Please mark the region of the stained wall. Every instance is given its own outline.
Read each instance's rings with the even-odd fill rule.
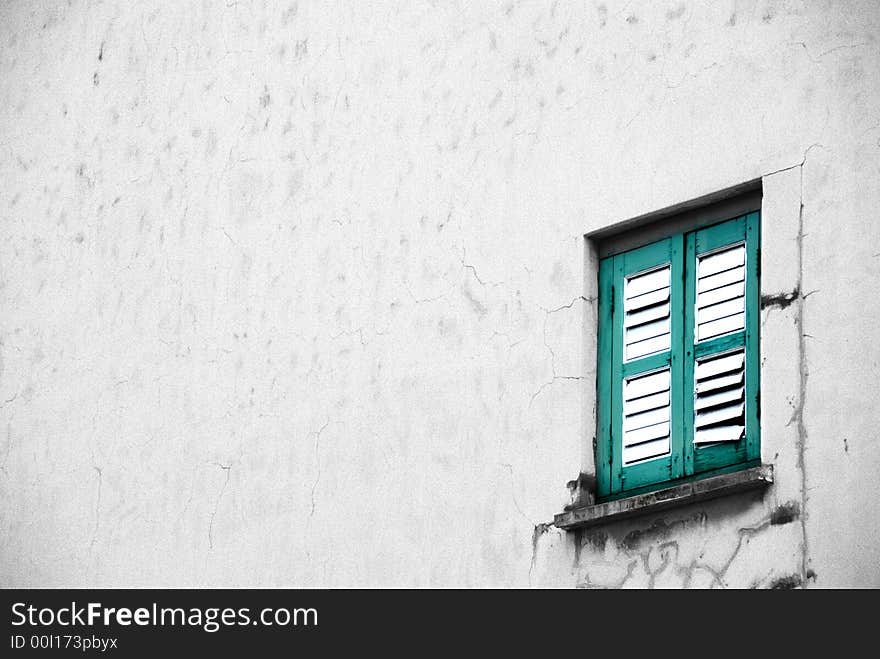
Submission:
[[[880,175],[880,15],[875,2],[734,2],[273,3],[269,2],[5,2],[0,9],[0,579],[3,586],[878,586],[876,396]],[[767,295],[796,293],[792,304],[765,306],[764,382],[776,382],[773,409],[762,409],[764,453],[779,475],[772,489],[575,534],[548,525],[569,499],[565,483],[590,464],[595,394],[593,271],[585,234],[755,178],[765,181],[765,264],[781,267],[763,286]]]

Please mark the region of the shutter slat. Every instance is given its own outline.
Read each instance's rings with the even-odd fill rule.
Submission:
[[[656,270],[642,274],[632,276],[627,279],[625,298],[629,299],[663,288],[668,288],[670,283],[670,268],[667,266]]]
[[[705,324],[712,321],[730,316],[744,311],[744,297],[740,297],[702,308],[697,311],[697,320],[698,324]]]
[[[627,309],[631,311],[637,310],[642,308],[660,303],[669,301],[669,287],[666,286],[658,290],[627,299]]]
[[[744,380],[744,374],[741,372],[735,374],[704,380],[697,381],[696,393],[701,394],[719,389],[742,384]]]
[[[631,446],[660,438],[669,436],[669,422],[664,422],[654,425],[627,431],[624,432],[624,441],[623,443],[625,448]]]
[[[717,408],[710,411],[697,411],[695,426],[699,428],[720,423],[721,422],[740,418],[744,412],[744,402],[738,402],[735,404]]]
[[[655,321],[631,328],[627,333],[627,337],[631,342],[635,342],[669,333],[670,327],[669,318],[665,317]]]
[[[722,302],[744,296],[745,287],[743,281],[740,281],[701,293],[698,297],[697,307],[700,308],[707,307]]]
[[[741,386],[736,388],[711,394],[707,394],[699,398],[696,403],[696,409],[700,410],[710,408],[724,403],[728,403],[743,400],[744,394],[744,387]]]
[[[663,456],[669,454],[670,445],[669,438],[667,437],[624,449],[624,464],[628,465],[649,459]]]
[[[627,329],[660,319],[669,317],[669,304],[666,303],[658,305],[644,308],[634,312],[627,311],[625,321],[625,326]]]
[[[709,254],[700,258],[700,277],[710,276],[745,264],[745,246],[741,244],[731,248]]]
[[[627,346],[627,359],[630,360],[668,350],[670,346],[670,338],[668,332],[664,335],[634,343]]]
[[[698,361],[695,371],[695,376],[698,380],[702,380],[733,371],[738,371],[743,367],[744,355],[741,351],[720,357],[708,360],[704,360]]]
[[[745,429],[743,425],[731,425],[702,429],[695,432],[694,444],[701,444],[737,441],[743,437]]]
[[[737,282],[744,281],[745,271],[744,265],[715,275],[705,277],[698,279],[698,293],[706,293],[721,287],[729,285]]]
[[[669,407],[667,406],[640,413],[631,413],[625,418],[623,429],[627,432],[669,421]]]
[[[670,379],[669,370],[667,369],[647,375],[630,378],[626,383],[624,389],[624,398],[627,402],[634,399],[664,391],[668,391],[670,387]]]
[[[744,329],[744,313],[740,312],[724,318],[704,323],[698,326],[699,341],[710,339],[725,334]]]
[[[627,402],[627,412],[630,414],[635,414],[669,405],[670,399],[668,390],[660,393],[641,397]]]

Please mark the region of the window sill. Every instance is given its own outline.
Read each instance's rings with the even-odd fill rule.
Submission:
[[[738,471],[705,478],[667,488],[599,504],[583,506],[555,515],[553,524],[560,529],[573,530],[603,524],[639,515],[648,514],[674,507],[702,501],[739,492],[768,487],[773,481],[773,467],[770,463]]]

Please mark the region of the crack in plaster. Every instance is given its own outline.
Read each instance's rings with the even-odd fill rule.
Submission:
[[[798,404],[794,411],[797,431],[797,467],[801,475],[801,486],[800,517],[802,538],[801,551],[800,582],[806,585],[809,549],[806,526],[807,506],[807,481],[805,459],[806,442],[808,436],[804,418],[804,412],[806,401],[806,392],[809,374],[806,353],[806,337],[804,331],[804,311],[805,297],[801,296],[797,309],[798,344],[799,388]],[[797,290],[803,290],[803,272],[804,208],[804,195],[803,166],[812,145],[805,153],[800,172],[800,198],[797,241],[798,251],[798,273]]]
[[[336,334],[329,334],[331,340],[335,341],[343,337],[352,338],[350,337],[358,336],[361,346],[364,347],[368,344],[364,339],[363,332],[363,328],[357,328],[359,329],[348,331],[341,331]]]
[[[619,580],[606,587],[614,589],[623,588],[634,577],[637,566],[641,564],[647,577],[647,588],[655,588],[657,576],[671,566],[682,578],[682,586],[686,588],[691,585],[695,572],[702,570],[712,576],[712,585],[727,589],[726,576],[740,554],[746,541],[766,531],[773,526],[796,520],[798,508],[795,501],[779,507],[755,525],[742,527],[737,530],[738,541],[732,552],[720,567],[716,568],[696,558],[686,565],[678,564],[680,546],[678,540],[663,540],[658,544],[650,544],[646,549],[632,550],[641,544],[642,538],[659,533],[661,539],[666,537],[672,529],[695,522],[705,523],[705,511],[691,518],[677,520],[670,523],[661,520],[644,529],[634,529],[618,545],[625,557],[629,557],[626,574]],[[771,588],[784,584],[794,583],[794,587],[805,584],[816,575],[810,570],[806,570],[803,576],[782,577],[771,583]],[[599,586],[592,581],[587,571],[577,585],[581,588]],[[655,569],[650,566],[652,553],[661,557],[660,563]],[[538,532],[537,527],[533,542],[547,529]],[[675,551],[675,558],[669,554]]]
[[[448,296],[453,288],[440,295],[432,297],[424,298],[417,298],[410,288],[407,282],[404,281],[403,284],[404,288],[416,304],[421,304],[430,302],[434,302],[442,299]]]
[[[508,463],[498,463],[504,467],[508,470],[510,474],[511,484],[511,498],[516,509],[523,518],[531,524],[534,524],[530,518],[526,515],[519,505],[516,498],[515,493],[515,485],[513,482],[513,466]]]
[[[773,306],[784,308],[797,301],[796,322],[798,330],[798,369],[799,375],[797,404],[786,426],[796,423],[797,468],[801,475],[800,495],[801,557],[799,584],[806,585],[810,579],[815,578],[815,573],[807,567],[809,562],[809,546],[806,527],[806,515],[808,492],[805,460],[806,444],[808,433],[805,423],[804,414],[809,373],[806,351],[806,338],[814,338],[804,330],[804,310],[806,298],[820,291],[816,290],[803,293],[803,285],[804,265],[803,260],[804,226],[804,210],[805,206],[804,187],[804,168],[809,152],[816,147],[824,149],[822,144],[814,143],[807,148],[800,163],[773,173],[789,170],[800,166],[800,197],[798,218],[797,249],[797,281],[793,293],[774,296],[762,296],[761,309]]]
[[[227,473],[222,487],[215,502],[214,508],[211,514],[208,531],[209,549],[213,549],[213,523],[221,500],[229,481],[231,466],[226,466],[218,463],[218,466]]]
[[[556,359],[555,353],[547,340],[546,329],[547,331],[547,321],[550,315],[565,310],[570,309],[579,301],[592,302],[594,298],[589,298],[581,295],[573,298],[570,303],[551,309],[541,308],[545,315],[542,331],[542,338],[543,344],[550,354],[550,361],[552,376],[551,380],[541,384],[537,390],[531,396],[528,407],[530,409],[536,398],[548,387],[559,380],[583,380],[584,376],[561,376],[556,373],[555,359]]]
[[[812,143],[805,151],[801,161],[785,167],[770,172],[763,175],[762,178],[766,178],[770,176],[796,168],[803,168],[808,154],[814,147],[825,148],[822,144],[816,143]],[[802,170],[801,173],[801,201],[803,201],[803,191]]]
[[[854,44],[848,44],[837,46],[819,53],[815,58],[810,52],[809,48],[805,42],[801,41],[791,41],[790,45],[800,45],[809,59],[815,64],[821,63],[822,58],[834,52],[842,50],[853,49],[864,46],[870,46],[871,44],[867,42],[861,42]]]
[[[478,274],[475,266],[466,262],[466,248],[462,247],[462,255],[460,262],[462,269],[466,270],[470,270],[477,282],[484,287],[486,286],[497,287],[504,285],[505,281],[496,282],[488,281],[483,281]]]
[[[315,434],[315,440],[314,447],[316,470],[316,477],[311,489],[311,501],[310,518],[314,515],[316,508],[316,502],[315,495],[321,476],[319,448],[319,443],[320,437],[323,432],[329,425],[329,418]]]
[[[102,469],[94,465],[93,468],[97,474],[96,502],[95,505],[95,520],[91,539],[89,547],[90,554],[96,542],[97,536],[100,526],[100,510],[102,491]]]

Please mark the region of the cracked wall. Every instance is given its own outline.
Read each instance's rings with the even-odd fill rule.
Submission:
[[[0,581],[4,586],[723,586],[878,585],[875,474],[880,463],[870,435],[878,409],[871,369],[880,361],[875,334],[880,152],[878,13],[874,3],[830,4],[737,0],[731,3],[648,2],[358,3],[265,2],[203,3],[4,4],[0,11],[0,385]],[[762,332],[768,336],[763,378],[781,404],[762,411],[764,457],[776,466],[777,482],[763,498],[739,497],[569,535],[545,523],[569,500],[564,484],[592,461],[595,308],[583,234],[761,176],[780,208],[770,228]]]

